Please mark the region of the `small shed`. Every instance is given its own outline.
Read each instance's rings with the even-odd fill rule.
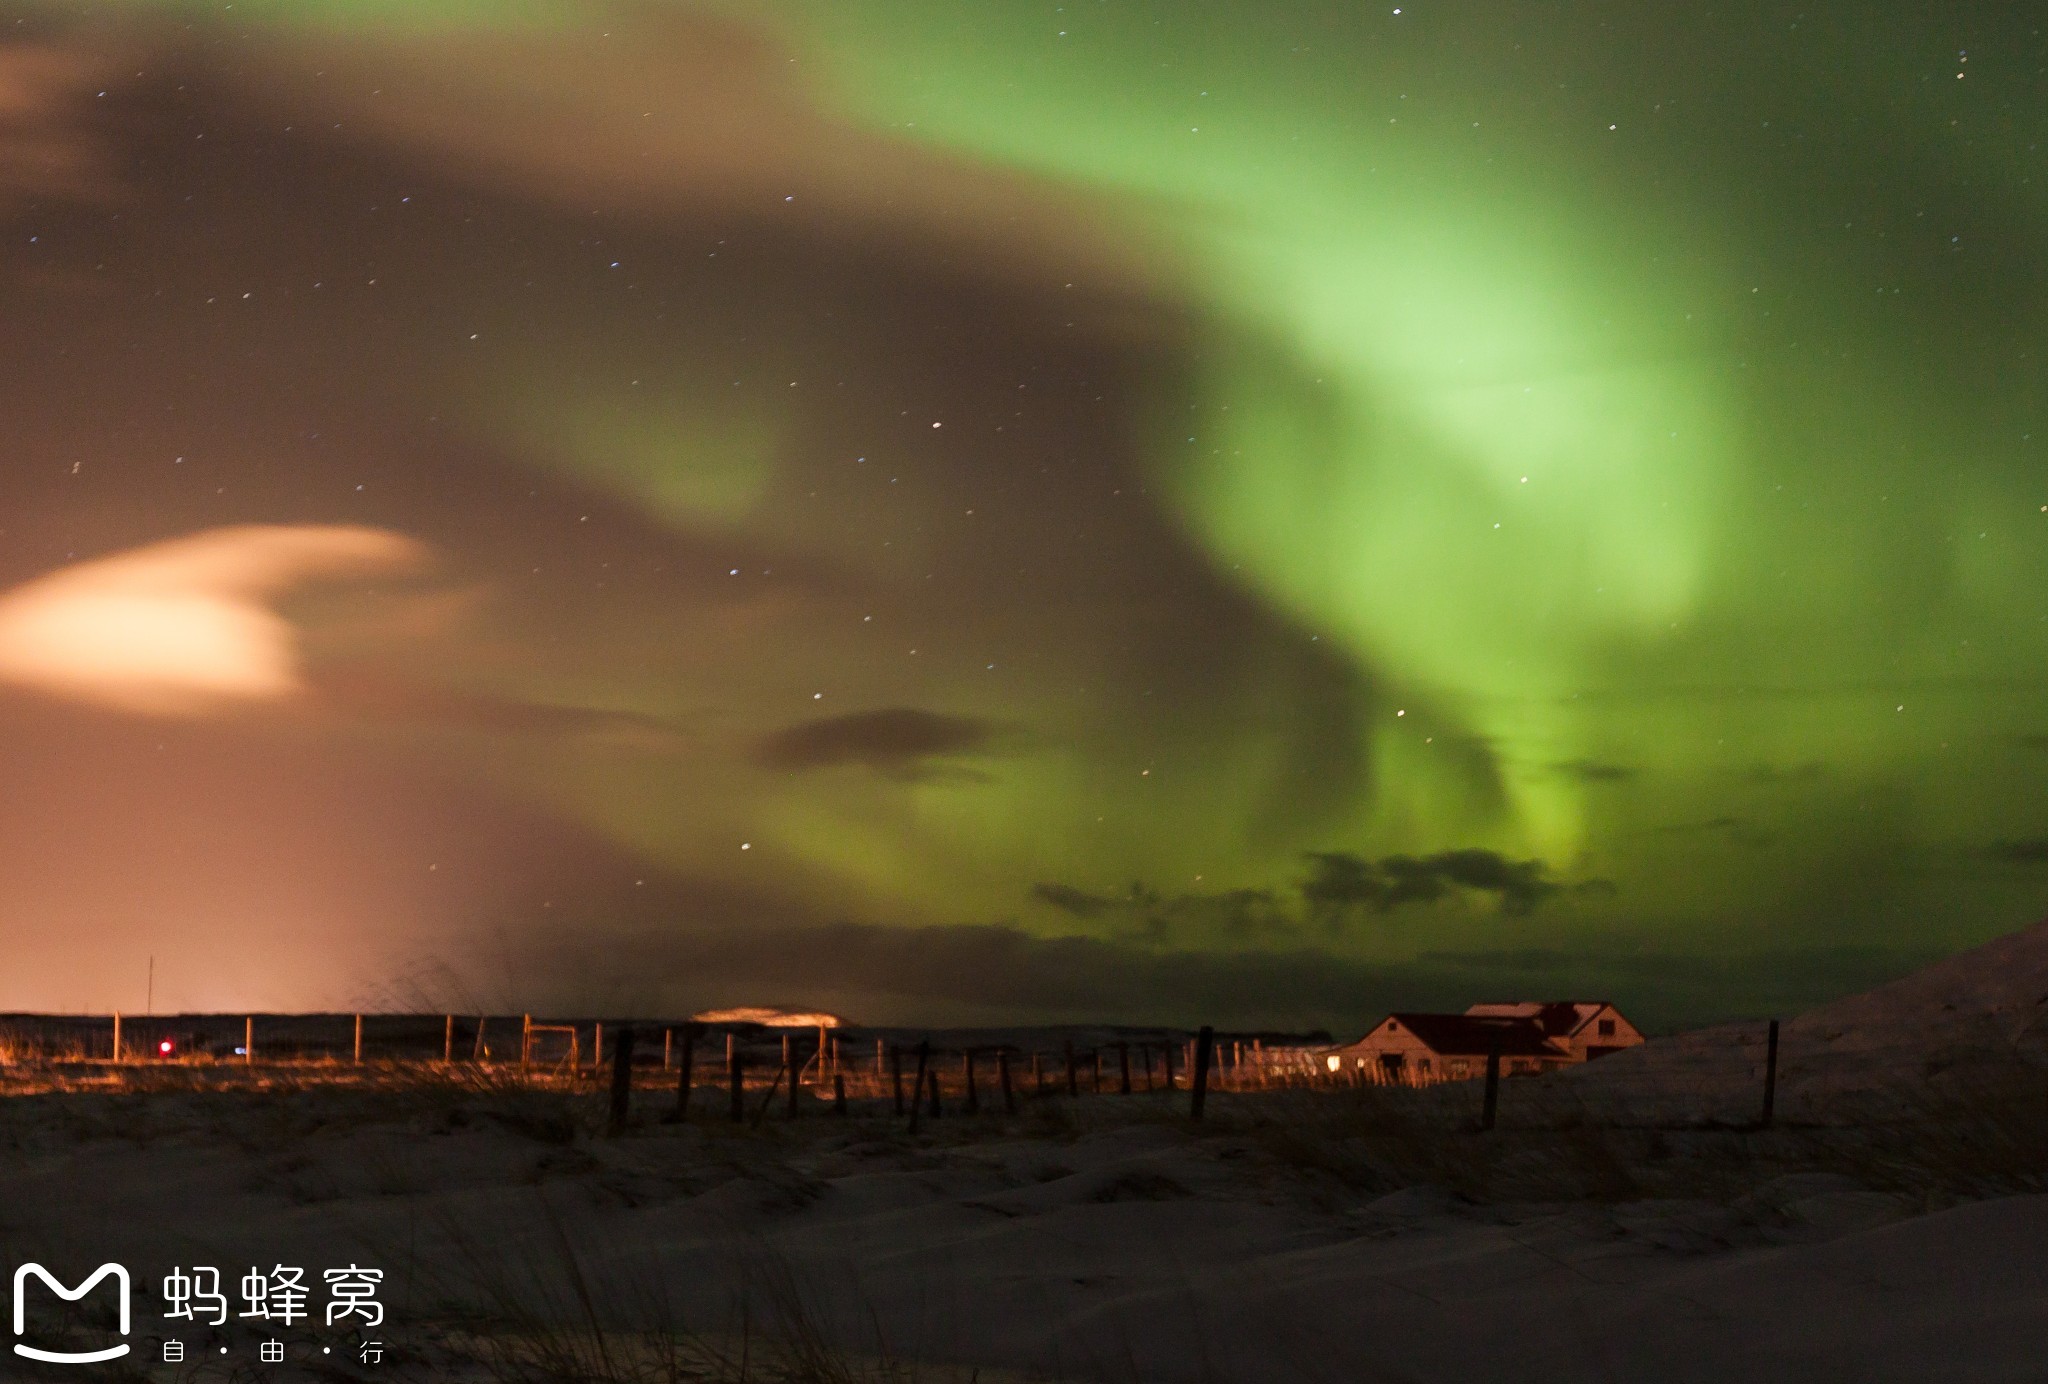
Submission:
[[[1324,1061],[1328,1072],[1374,1083],[1418,1085],[1483,1076],[1489,1055],[1498,1046],[1503,1074],[1533,1074],[1575,1061],[1568,1049],[1552,1040],[1532,1017],[1397,1012],[1380,1021],[1359,1041],[1327,1052]]]
[[[1540,1002],[1504,1002],[1473,1004],[1464,1012],[1470,1017],[1530,1019],[1541,1028],[1545,1036],[1566,1050],[1575,1062],[1586,1061],[1644,1043],[1644,1035],[1608,1001],[1583,1000]]]

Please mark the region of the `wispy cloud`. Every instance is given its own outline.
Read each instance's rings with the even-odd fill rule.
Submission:
[[[424,547],[401,534],[363,526],[249,526],[215,529],[76,564],[0,593],[0,681],[66,699],[137,714],[180,716],[202,715],[240,705],[286,701],[306,691],[296,626],[269,607],[269,601],[309,581],[409,570],[424,561]]]

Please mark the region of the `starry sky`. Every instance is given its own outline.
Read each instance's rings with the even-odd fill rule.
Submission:
[[[2048,889],[2048,38],[2012,4],[1242,3],[400,0],[12,2],[0,11],[0,801],[0,1008],[140,1009],[153,957],[157,1008],[487,1007],[651,1013],[738,1002],[820,1005],[876,1022],[1122,1021],[1361,1028],[1383,1011],[1506,998],[1611,997],[1650,1028],[1798,1009],[2036,920]]]

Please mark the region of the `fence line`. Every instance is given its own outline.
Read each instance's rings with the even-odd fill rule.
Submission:
[[[517,1050],[501,1049],[489,1035],[507,1031],[505,1015],[331,1015],[108,1016],[0,1016],[0,1080],[56,1067],[112,1076],[112,1069],[242,1068],[245,1072],[375,1081],[416,1073],[473,1071],[553,1090],[624,1078],[626,1091],[675,1081],[673,1120],[704,1116],[701,1087],[728,1084],[732,1111],[743,1109],[747,1068],[767,1064],[792,1116],[814,1107],[873,1102],[915,1123],[950,1110],[970,1116],[1017,1113],[1021,1102],[1087,1096],[1178,1104],[1197,1119],[1208,1100],[1238,1093],[1439,1085],[1447,1078],[1345,1059],[1332,1064],[1336,1048],[1201,1031],[1191,1039],[1170,1031],[1085,1044],[1071,1035],[1046,1034],[1043,1042],[914,1043],[876,1034],[873,1057],[848,1061],[847,1032],[726,1027],[724,1071],[695,1061],[697,1048],[714,1030],[693,1022],[542,1021],[519,1014]],[[1763,1129],[1777,1116],[1778,1024],[1772,1020],[1767,1033],[1743,1030],[1697,1053],[1724,1083],[1761,1080],[1760,1100],[1730,1124]],[[1500,1078],[1528,1075],[1489,1060],[1484,1075],[1489,1116],[1498,1101]],[[1644,1096],[1682,1094],[1677,1078],[1646,1075]],[[918,1071],[906,1088],[906,1058],[917,1059]],[[991,1077],[1001,1097],[997,1107],[987,1084]]]

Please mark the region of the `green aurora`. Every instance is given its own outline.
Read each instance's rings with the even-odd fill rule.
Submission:
[[[2048,469],[2048,163],[2048,41],[2013,7],[1520,5],[798,3],[620,7],[274,4],[233,21],[165,4],[133,7],[141,43],[171,15],[211,37],[172,43],[241,110],[320,112],[411,178],[467,188],[494,240],[448,214],[380,250],[415,268],[397,308],[254,327],[279,375],[362,374],[516,478],[483,512],[560,491],[611,546],[580,557],[574,594],[523,585],[528,545],[424,498],[355,512],[267,498],[226,521],[365,522],[423,538],[490,597],[433,654],[307,630],[316,664],[397,669],[448,696],[585,717],[564,731],[372,717],[311,734],[480,784],[617,852],[621,881],[480,893],[431,916],[377,964],[448,951],[463,928],[622,930],[659,956],[673,926],[709,961],[737,935],[901,929],[940,956],[957,936],[1034,954],[1011,987],[736,963],[733,985],[888,1015],[1169,1017],[1227,1003],[1235,1021],[1348,1024],[1376,1004],[1600,991],[1661,1024],[1809,1002],[2036,918],[2048,859]],[[574,982],[656,1005],[681,992],[582,960]],[[244,238],[280,276],[319,260],[268,223]],[[572,212],[610,227],[591,265],[559,268]],[[1044,980],[1065,958],[1130,979],[1110,997]],[[36,31],[99,52],[115,38],[34,6]],[[129,544],[202,526],[167,500],[160,532],[122,530]],[[661,907],[637,903],[622,874],[670,882]],[[387,364],[352,364],[368,331]]]

